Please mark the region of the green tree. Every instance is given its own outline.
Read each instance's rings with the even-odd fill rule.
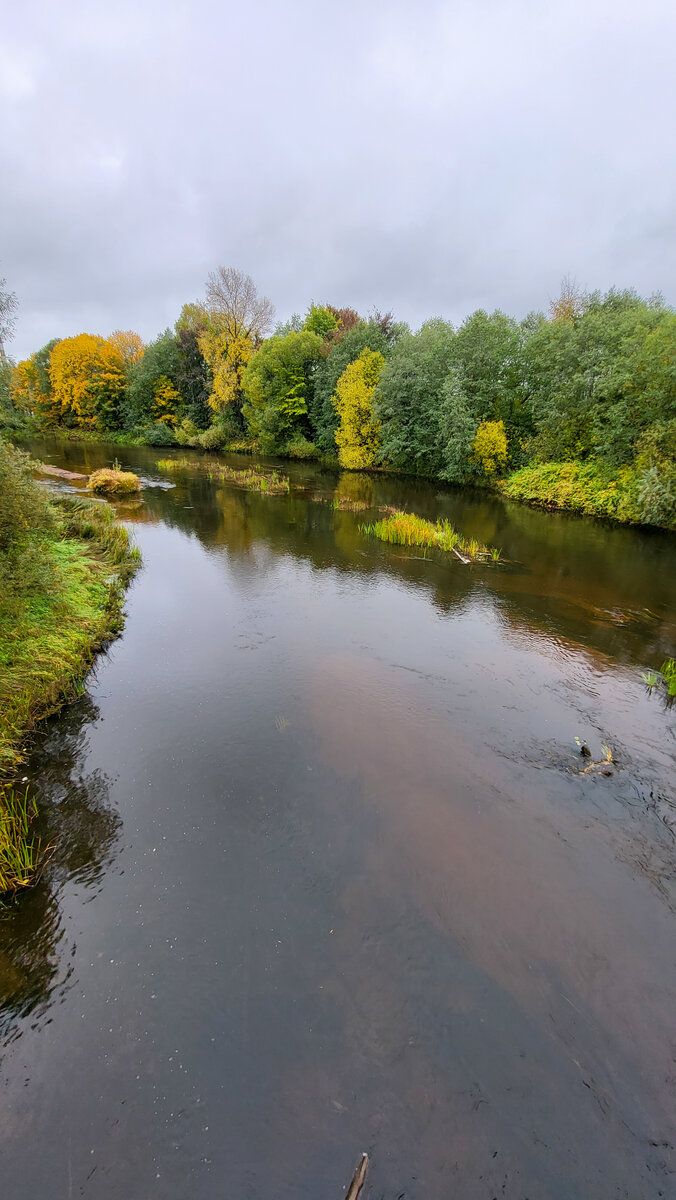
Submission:
[[[424,475],[437,475],[444,465],[439,420],[444,384],[453,366],[455,334],[451,325],[439,318],[425,323],[417,333],[406,333],[396,342],[379,382],[374,401],[375,412],[381,423],[382,461],[394,467]]]
[[[246,401],[242,410],[250,434],[259,441],[262,449],[267,453],[284,450],[290,442],[309,435],[308,398],[311,392],[313,371],[321,355],[322,339],[318,334],[305,330],[289,332],[285,337],[272,337],[266,340],[247,366],[243,374],[242,384]]]
[[[167,329],[147,345],[141,359],[130,367],[128,381],[123,405],[125,426],[129,429],[137,428],[156,420],[155,409],[156,391],[159,381],[168,380],[178,391],[182,362],[178,343],[171,330]],[[183,415],[181,410],[176,416]]]

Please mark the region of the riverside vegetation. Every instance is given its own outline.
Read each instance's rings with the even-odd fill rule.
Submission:
[[[94,653],[122,630],[122,591],[140,564],[140,556],[124,528],[115,522],[111,509],[102,502],[54,496],[33,480],[31,458],[7,443],[0,440],[0,894],[30,883],[40,861],[40,847],[29,831],[33,807],[28,795],[12,784],[27,736],[37,721],[82,693]]]
[[[131,330],[104,338],[87,333],[49,342],[24,361],[0,366],[0,420],[11,435],[54,429],[62,436],[271,454],[304,460],[328,455],[346,469],[397,471],[457,484],[497,488],[512,499],[624,521],[676,528],[676,314],[659,296],[645,300],[632,291],[582,293],[568,281],[548,310],[517,320],[501,312],[474,311],[458,328],[436,317],[414,332],[389,314],[362,316],[352,309],[311,303],[306,313],[274,326],[274,308],[242,271],[220,267],[209,276],[203,301],[184,305],[176,324],[147,345]]]

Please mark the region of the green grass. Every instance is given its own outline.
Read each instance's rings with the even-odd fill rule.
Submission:
[[[210,461],[189,461],[178,459],[159,459],[156,464],[158,470],[169,470],[192,469],[204,471],[210,479],[224,480],[245,488],[267,494],[281,494],[290,492],[290,482],[288,477],[275,471],[262,472],[252,468],[238,470],[223,464]]]
[[[37,813],[36,801],[29,797],[29,792],[8,786],[0,791],[0,898],[10,896],[33,883],[44,858],[40,838],[32,836],[30,826]]]
[[[17,766],[27,735],[37,721],[82,693],[94,653],[108,640],[121,632],[123,588],[140,564],[140,553],[129,545],[127,530],[114,523],[110,508],[100,503],[62,500],[56,506],[61,517],[54,532],[42,544],[44,586],[37,582],[10,602],[0,598],[0,776],[7,776]]]
[[[391,544],[421,547],[425,549],[435,549],[454,554],[459,558],[478,560],[490,557],[495,561],[499,561],[499,552],[483,545],[475,539],[464,539],[446,519],[432,522],[412,513],[395,512],[374,523],[360,526],[361,532]]]

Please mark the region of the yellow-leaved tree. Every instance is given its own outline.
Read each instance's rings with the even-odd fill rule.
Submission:
[[[60,341],[51,353],[49,371],[53,398],[62,419],[69,419],[82,428],[103,430],[115,428],[119,419],[119,410],[126,382],[124,361],[117,347],[108,340],[84,333]]]
[[[251,277],[233,267],[219,267],[208,276],[206,288],[206,325],[198,334],[199,349],[211,372],[212,388],[208,403],[216,414],[230,416],[235,427],[243,427],[242,406],[245,399],[242,384],[244,371],[271,326],[275,308],[267,297],[260,297]]]
[[[375,465],[380,446],[380,422],[374,418],[372,400],[385,360],[382,353],[365,348],[353,362],[349,364],[338,380],[332,401],[341,422],[335,436],[340,465],[349,469],[364,469]]]
[[[107,340],[119,353],[124,365],[128,368],[141,360],[146,346],[140,336],[134,330],[115,330]]]
[[[483,420],[479,426],[472,447],[473,459],[487,475],[493,475],[507,463],[508,447],[504,423],[502,420],[496,421]]]
[[[178,418],[178,410],[182,404],[182,396],[166,375],[160,375],[155,381],[153,387],[153,394],[152,419],[157,422],[161,422],[171,428],[175,428]]]

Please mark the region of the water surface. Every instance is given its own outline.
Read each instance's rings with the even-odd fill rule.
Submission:
[[[645,1198],[673,1195],[675,1172],[676,1008],[674,715],[641,681],[676,645],[676,554],[669,536],[549,514],[407,480],[336,475],[313,466],[293,466],[289,496],[251,494],[190,469],[162,473],[154,450],[45,443],[33,451],[57,465],[87,472],[117,457],[146,480],[142,502],[119,506],[143,550],[144,568],[129,591],[125,634],[97,664],[86,697],[45,724],[25,769],[41,803],[43,827],[58,849],[44,881],[0,926],[0,1140],[4,1189],[12,1197],[191,1200],[340,1197],[362,1149],[372,1156],[366,1195],[383,1200]],[[464,565],[368,541],[358,530],[364,516],[330,506],[338,495],[452,519],[464,534],[501,547],[506,564]],[[575,737],[588,743],[595,761],[610,747],[613,773],[582,772]]]

